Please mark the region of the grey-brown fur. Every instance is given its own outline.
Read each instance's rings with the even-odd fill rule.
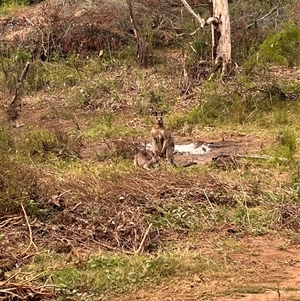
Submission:
[[[149,170],[154,167],[155,164],[159,162],[159,157],[154,155],[151,151],[144,150],[142,151],[138,151],[134,158],[134,166],[143,168],[147,170]]]
[[[155,113],[155,123],[151,130],[152,142],[152,151],[155,156],[160,156],[167,159],[168,162],[175,166],[176,166],[176,163],[174,159],[174,149],[175,147],[174,140],[170,132],[165,128],[163,120],[163,114],[161,113]]]
[[[194,162],[188,162],[180,164],[175,161],[174,157],[174,153],[175,145],[174,140],[171,134],[166,128],[164,125],[163,118],[163,114],[161,113],[155,113],[155,123],[151,130],[152,142],[152,152],[155,156],[159,156],[163,158],[166,158],[168,162],[174,166],[179,167],[187,167],[196,164],[198,164]]]

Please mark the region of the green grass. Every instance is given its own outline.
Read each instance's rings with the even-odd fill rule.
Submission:
[[[118,116],[116,116],[112,113],[108,112],[95,117],[94,117],[89,127],[85,129],[82,133],[83,137],[89,140],[107,139],[112,138],[118,138],[135,137],[143,133],[143,130],[133,128],[129,126],[120,124],[117,120],[118,120]]]
[[[105,293],[119,293],[132,290],[133,288],[150,286],[161,283],[166,278],[173,277],[192,272],[198,272],[212,269],[215,265],[204,257],[198,257],[184,262],[179,254],[173,254],[161,253],[154,255],[148,255],[130,256],[114,254],[108,254],[88,257],[86,260],[76,263],[76,257],[74,263],[66,264],[64,257],[54,253],[49,253],[36,256],[33,262],[26,268],[30,271],[43,271],[48,275],[47,270],[51,267],[51,282],[59,287],[59,290],[70,296],[76,296],[80,299],[81,292],[85,291],[96,296],[100,296]]]
[[[0,16],[2,15],[7,16],[17,12],[18,11],[22,8],[27,5],[27,1],[25,0],[1,0],[0,3]]]

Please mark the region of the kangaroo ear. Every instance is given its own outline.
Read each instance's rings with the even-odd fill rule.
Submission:
[[[149,113],[150,115],[157,116],[157,110],[156,112],[153,108],[149,108]]]
[[[157,112],[152,110],[149,110],[149,114],[152,116],[157,116]]]

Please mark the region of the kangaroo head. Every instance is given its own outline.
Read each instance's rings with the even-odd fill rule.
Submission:
[[[163,113],[161,112],[156,112],[155,115],[155,120],[156,124],[161,125],[163,124]]]

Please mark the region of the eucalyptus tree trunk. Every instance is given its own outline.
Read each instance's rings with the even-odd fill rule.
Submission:
[[[226,71],[228,63],[232,62],[231,61],[231,45],[230,26],[229,9],[228,4],[228,0],[209,0],[209,6],[211,17],[206,20],[197,15],[189,5],[186,0],[181,0],[186,9],[193,15],[200,24],[201,29],[205,26],[210,25],[212,32],[212,58],[215,64],[222,63],[222,70],[221,79],[222,79]]]
[[[210,0],[209,4],[211,8],[211,17],[219,19],[217,24],[211,24],[213,35],[213,57],[216,64],[220,62],[223,64],[222,71],[222,78],[225,73],[227,66],[227,64],[231,62],[231,43],[230,26],[229,9],[228,4],[228,0]]]

